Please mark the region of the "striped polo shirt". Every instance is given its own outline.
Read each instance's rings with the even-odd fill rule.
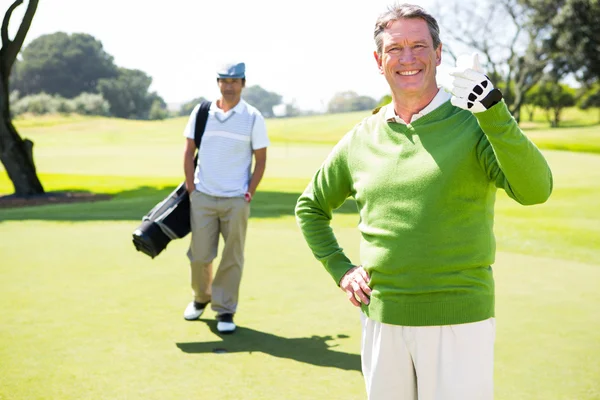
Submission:
[[[267,134],[264,118],[258,110],[241,99],[238,104],[231,110],[224,112],[217,106],[217,102],[213,101],[211,105],[205,131],[202,139],[194,181],[196,190],[215,197],[243,197],[247,190],[251,176],[252,156],[254,150],[265,148],[270,144]],[[192,111],[184,132],[184,136],[193,140],[197,113],[199,109],[199,104]]]

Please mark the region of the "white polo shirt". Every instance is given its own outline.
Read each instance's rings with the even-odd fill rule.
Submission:
[[[411,121],[408,123],[398,116],[396,114],[392,103],[386,105],[385,117],[388,122],[395,122],[406,125],[413,122],[434,110],[443,104],[447,101],[451,99],[451,94],[446,91],[442,88],[439,88],[438,92],[429,104],[420,111],[412,116]]]
[[[265,121],[260,112],[242,99],[234,108],[226,112],[218,108],[216,100],[212,102],[204,134],[201,143],[194,181],[196,190],[209,195],[219,197],[243,197],[247,191],[251,176],[252,156],[254,150],[268,147],[270,143],[267,134]],[[198,104],[192,112],[184,131],[185,138],[194,139],[196,118],[199,108]]]

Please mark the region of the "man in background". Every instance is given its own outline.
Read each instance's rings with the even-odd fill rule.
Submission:
[[[244,63],[225,64],[217,73],[217,83],[222,96],[211,104],[207,122],[198,155],[198,164],[194,165],[195,146],[194,131],[199,105],[192,111],[184,133],[186,138],[184,154],[184,167],[186,186],[191,200],[191,242],[188,255],[191,265],[191,285],[194,297],[184,311],[184,319],[189,320],[198,320],[210,302],[218,320],[217,329],[220,333],[233,333],[236,328],[233,318],[238,306],[239,291],[244,263],[244,249],[251,202],[265,171],[267,149],[269,142],[264,119],[259,111],[244,101],[241,96],[246,80]],[[220,263],[213,280],[213,261],[217,255],[220,234],[224,238],[224,246]]]

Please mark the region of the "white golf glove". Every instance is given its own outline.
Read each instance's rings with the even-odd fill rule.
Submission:
[[[450,102],[455,106],[476,113],[485,111],[502,100],[502,95],[500,91],[494,87],[488,77],[484,74],[479,62],[477,53],[475,53],[466,61],[463,55],[457,59],[457,66],[454,72],[450,73],[454,78],[451,91],[453,95]]]

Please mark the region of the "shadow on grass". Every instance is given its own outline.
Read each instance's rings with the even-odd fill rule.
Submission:
[[[117,193],[112,199],[92,202],[60,204],[0,209],[0,221],[44,220],[53,221],[103,221],[114,220],[141,221],[142,217],[153,207],[169,195],[176,187],[167,187],[159,189],[154,187],[140,187],[135,189]],[[259,191],[258,191],[252,201],[251,218],[275,218],[294,215],[294,208],[300,193],[296,193],[269,191]],[[357,213],[357,208],[354,199],[350,199],[335,213]]]
[[[361,371],[361,364],[360,355],[339,352],[330,350],[333,346],[329,346],[326,342],[335,339],[330,336],[315,336],[303,338],[285,338],[268,333],[238,326],[234,335],[220,335],[216,328],[217,321],[212,320],[201,320],[207,323],[212,332],[222,337],[222,341],[175,343],[182,352],[195,354],[212,353],[243,353],[261,352],[275,357],[291,359],[296,361],[324,367],[332,367],[347,370]],[[338,338],[348,338],[343,335],[338,335]]]

